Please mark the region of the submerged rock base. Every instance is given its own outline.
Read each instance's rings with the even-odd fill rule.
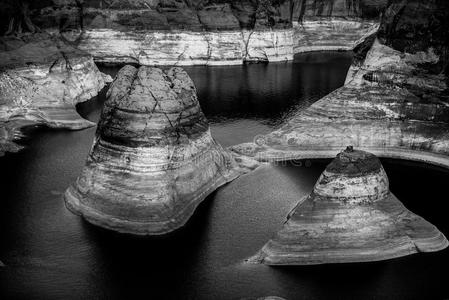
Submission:
[[[407,210],[404,206],[389,190],[388,178],[378,158],[370,153],[348,149],[337,156],[327,167],[314,187],[313,192],[299,203],[288,216],[288,220],[274,238],[267,243],[258,254],[248,260],[271,265],[298,265],[376,261],[399,257],[419,252],[431,252],[441,250],[448,246],[448,242],[444,235],[434,226],[422,218]]]
[[[2,47],[0,62],[0,153],[8,151],[16,151],[21,148],[14,143],[14,139],[20,136],[20,128],[33,125],[44,125],[54,128],[81,129],[96,125],[80,117],[76,111],[75,105],[96,96],[110,78],[102,74],[95,65],[91,56],[66,44],[59,39],[43,33],[42,34],[24,35],[21,39],[13,37],[1,39]]]
[[[67,207],[73,212],[81,215],[89,222],[108,229],[132,234],[151,235],[168,233],[184,225],[194,212],[199,203],[220,186],[234,179],[241,174],[231,154],[223,149],[211,136],[207,121],[200,108],[193,82],[184,70],[177,68],[172,68],[165,72],[158,68],[125,66],[119,72],[108,92],[93,146],[81,175],[66,192],[64,197]]]

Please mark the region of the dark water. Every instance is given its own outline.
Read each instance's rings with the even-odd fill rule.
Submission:
[[[91,145],[95,129],[74,132],[39,129],[26,143],[29,147],[22,152],[0,158],[1,177],[0,242],[0,258],[7,266],[0,269],[0,299],[19,298],[34,299],[131,299],[135,297],[151,299],[235,299],[275,295],[288,299],[353,298],[392,298],[447,299],[449,295],[447,275],[449,268],[449,250],[437,253],[416,255],[388,261],[372,263],[280,268],[244,264],[243,260],[252,255],[280,228],[287,214],[300,198],[309,192],[328,161],[311,161],[310,167],[287,164],[261,168],[249,175],[243,176],[215,192],[202,204],[186,227],[167,237],[147,238],[118,234],[94,227],[66,210],[61,197],[65,189],[78,175]],[[216,139],[225,145],[247,141],[256,134],[273,130],[292,109],[301,109],[342,84],[350,58],[341,54],[303,56],[296,63],[213,68],[197,67],[187,68],[197,86],[202,107],[211,122]],[[448,236],[449,230],[445,207],[449,171],[431,166],[401,161],[383,161],[390,179],[392,190],[407,207],[435,224]],[[87,119],[97,120],[102,101],[97,99],[81,106],[80,111]]]

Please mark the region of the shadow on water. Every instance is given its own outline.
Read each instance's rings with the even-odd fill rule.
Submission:
[[[23,151],[0,158],[0,183],[2,208],[0,212],[0,258],[7,266],[0,269],[0,299],[18,298],[55,299],[118,299],[140,297],[159,299],[235,299],[275,295],[288,299],[341,298],[448,298],[447,277],[449,254],[447,249],[438,253],[421,254],[388,261],[371,263],[274,268],[243,263],[245,259],[255,254],[281,227],[287,215],[300,199],[309,193],[329,160],[311,160],[309,164],[288,163],[263,167],[220,188],[202,203],[186,226],[170,235],[150,238],[114,233],[89,224],[67,210],[62,200],[65,189],[75,180],[82,168],[93,139],[95,128],[75,132],[40,128],[25,142],[28,147]],[[186,67],[198,89],[199,99],[216,139],[225,146],[247,141],[257,134],[269,132],[281,123],[290,110],[301,110],[342,84],[350,61],[346,55],[328,54],[315,56],[300,56],[295,63],[224,67]],[[422,164],[392,160],[382,160],[390,180],[392,192],[411,210],[439,227],[442,232],[449,235],[445,206],[449,171]],[[80,115],[97,122],[104,98],[105,90],[97,99],[78,105]]]

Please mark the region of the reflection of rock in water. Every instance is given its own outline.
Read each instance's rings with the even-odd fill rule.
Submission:
[[[163,234],[181,227],[190,217],[199,203],[220,186],[236,178],[240,173],[232,156],[218,145],[211,136],[207,121],[200,108],[193,82],[184,70],[177,68],[172,68],[165,72],[158,68],[126,66],[120,70],[109,90],[93,146],[81,175],[77,180],[65,193],[65,200],[69,209],[85,218],[92,223],[113,230],[136,234]]]
[[[54,128],[80,129],[96,125],[91,122],[80,117],[76,112],[75,105],[94,97],[104,87],[106,78],[95,65],[91,56],[64,43],[59,39],[43,34],[25,35],[21,39],[15,38],[2,38],[4,49],[1,53],[0,68],[0,155],[7,151],[15,152],[22,148],[14,143],[14,139],[20,135],[20,128],[25,126],[42,124]]]
[[[420,217],[407,210],[402,204],[389,190],[389,180],[378,158],[370,153],[349,149],[340,153],[327,167],[318,180],[311,194],[301,201],[288,216],[288,220],[274,238],[268,242],[256,256],[249,260],[274,265],[298,265],[332,263],[358,262],[384,260],[420,252],[429,252],[441,250],[448,246],[448,242],[442,233],[434,226]]]

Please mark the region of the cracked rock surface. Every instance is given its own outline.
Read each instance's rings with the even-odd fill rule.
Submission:
[[[76,112],[75,105],[94,97],[105,85],[108,78],[100,72],[94,63],[91,56],[66,44],[59,39],[44,33],[25,35],[20,38],[14,37],[8,37],[0,39],[0,155],[7,151],[16,151],[21,148],[13,140],[20,136],[20,127],[32,125],[44,125],[55,128],[80,129],[96,125],[91,122],[80,117]]]
[[[409,255],[414,253],[439,251],[447,247],[448,242],[444,235],[433,225],[408,210],[404,206],[389,190],[388,178],[378,158],[372,154],[356,150],[348,149],[339,154],[327,167],[318,180],[311,194],[302,199],[289,215],[282,229],[253,257],[248,261],[273,265],[298,265],[376,261]]]
[[[230,153],[226,151],[212,138],[207,121],[200,108],[193,82],[182,68],[172,68],[164,72],[160,68],[124,66],[118,73],[108,92],[96,134],[95,140],[82,173],[73,185],[69,187],[64,196],[67,207],[73,212],[82,215],[88,222],[116,231],[144,235],[154,235],[168,233],[184,225],[191,216],[199,203],[220,186],[234,179],[242,173]]]

